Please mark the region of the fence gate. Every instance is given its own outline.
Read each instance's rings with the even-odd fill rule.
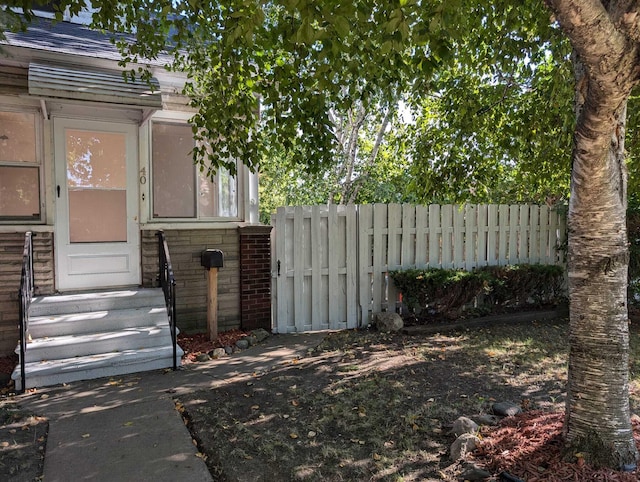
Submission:
[[[564,262],[563,251],[556,249],[564,244],[566,233],[565,216],[545,206],[527,205],[435,205],[424,206],[390,204],[281,207],[272,219],[272,293],[273,331],[282,333],[351,328],[367,325],[373,312],[397,310],[398,297],[388,272],[401,269],[433,267],[471,269],[477,266],[532,263],[559,264]]]

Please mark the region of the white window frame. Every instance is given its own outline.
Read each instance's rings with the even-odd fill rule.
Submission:
[[[153,123],[168,124],[180,124],[189,125],[188,121],[193,115],[192,113],[159,111],[149,119],[148,126],[148,142],[149,196],[150,200],[147,223],[153,224],[180,223],[180,224],[191,223],[201,224],[209,223],[239,222],[243,221],[244,211],[244,200],[243,196],[244,188],[244,167],[240,162],[236,161],[236,216],[230,217],[217,216],[209,217],[201,216],[199,212],[198,193],[198,181],[200,174],[198,165],[193,165],[196,186],[194,186],[195,192],[194,200],[196,213],[195,217],[155,217],[154,214],[153,155]],[[214,183],[216,191],[215,195],[219,197],[219,170],[216,175],[218,179]],[[219,202],[217,207],[219,210]]]
[[[34,116],[35,139],[35,154],[36,158],[34,163],[14,161],[5,161],[0,159],[0,166],[5,167],[34,167],[38,169],[39,217],[27,218],[11,218],[0,216],[0,225],[8,225],[25,226],[45,223],[46,215],[45,171],[43,149],[43,126],[42,115],[39,109],[34,107],[0,103],[0,111],[22,114],[30,114]]]

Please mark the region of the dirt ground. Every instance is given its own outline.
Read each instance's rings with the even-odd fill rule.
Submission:
[[[495,401],[512,401],[532,414],[556,412],[563,408],[567,350],[567,320],[558,320],[498,325],[415,336],[382,334],[372,331],[348,331],[329,334],[323,343],[304,357],[266,373],[255,373],[252,381],[232,382],[218,389],[199,392],[176,399],[176,407],[182,413],[215,481],[408,481],[457,480],[464,467],[449,460],[449,448],[455,437],[449,433],[453,421],[461,415],[473,417],[489,413]],[[47,420],[20,412],[9,396],[0,397],[0,481],[41,481],[43,455],[46,443]],[[640,411],[640,323],[632,323],[631,405],[634,412]],[[542,472],[537,480],[553,480]],[[498,444],[485,429],[482,435]],[[550,423],[561,424],[557,416]],[[636,480],[632,478],[603,480]]]
[[[45,418],[21,411],[9,397],[1,397],[0,402],[0,480],[7,482],[28,482],[41,480],[48,427],[48,422]]]
[[[303,480],[308,481],[353,481],[376,480],[393,481],[456,480],[461,468],[449,460],[449,447],[455,438],[449,433],[452,422],[461,415],[472,417],[489,413],[495,401],[512,401],[528,409],[558,410],[562,408],[566,376],[567,320],[477,328],[426,336],[391,335],[365,331],[334,332],[319,347],[297,362],[263,374],[257,373],[251,383],[239,383],[181,398],[178,403],[216,480],[241,481]]]

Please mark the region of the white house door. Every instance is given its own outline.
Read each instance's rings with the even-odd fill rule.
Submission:
[[[56,206],[55,236],[57,278],[57,287],[61,290],[87,289],[140,284],[140,249],[137,198],[137,128],[133,125],[117,123],[55,118],[54,123],[54,142],[56,183],[54,194]]]

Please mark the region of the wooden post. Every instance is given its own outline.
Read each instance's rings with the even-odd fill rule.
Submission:
[[[216,341],[218,336],[218,313],[217,306],[218,302],[217,291],[217,286],[218,268],[213,267],[208,269],[207,313],[207,330],[210,341]]]

